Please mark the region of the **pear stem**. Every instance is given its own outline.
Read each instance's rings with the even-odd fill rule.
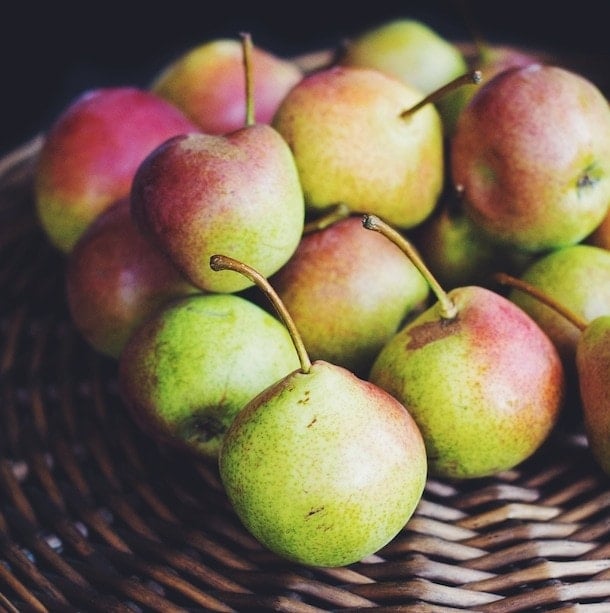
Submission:
[[[347,218],[350,214],[350,208],[344,203],[338,203],[331,211],[324,215],[305,224],[303,231],[303,235],[322,230],[332,225],[337,222]]]
[[[225,255],[216,254],[211,256],[210,261],[210,266],[214,271],[231,270],[239,273],[243,275],[255,284],[267,297],[290,334],[300,362],[302,372],[306,374],[310,371],[312,365],[301,336],[290,314],[279,296],[266,278],[253,268],[244,263]]]
[[[367,214],[363,216],[362,224],[367,229],[377,231],[393,242],[406,254],[428,283],[436,297],[440,306],[440,317],[447,320],[455,319],[458,313],[456,305],[454,303],[436,280],[419,255],[411,243],[401,234],[389,225],[376,216]]]
[[[551,308],[566,319],[582,332],[589,324],[582,318],[553,298],[535,286],[523,280],[502,272],[494,274],[494,279],[501,284],[507,286],[520,290],[535,298],[545,305]]]
[[[436,102],[452,91],[463,85],[470,84],[479,84],[482,79],[482,72],[479,70],[474,70],[457,77],[445,85],[434,91],[429,94],[413,106],[403,111],[400,115],[401,118],[406,118],[419,110],[428,104]]]
[[[245,76],[246,110],[245,123],[246,127],[254,125],[255,121],[254,96],[253,93],[252,58],[252,39],[250,34],[243,31],[240,35],[242,40],[243,60]]]

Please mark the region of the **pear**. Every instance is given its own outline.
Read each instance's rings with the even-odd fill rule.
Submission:
[[[147,317],[174,298],[200,292],[181,275],[167,258],[150,243],[138,230],[131,216],[129,198],[123,198],[107,208],[96,217],[81,235],[70,253],[66,257],[65,282],[67,303],[72,321],[82,336],[95,350],[117,360],[130,335]]]
[[[85,91],[69,103],[55,119],[47,131],[36,165],[34,180],[34,195],[38,220],[51,244],[64,253],[69,253],[78,239],[93,220],[109,206],[121,198],[128,197],[134,175],[140,163],[152,150],[171,137],[180,134],[200,131],[197,125],[175,106],[152,92],[135,87],[124,86],[120,87],[100,87]]]
[[[210,263],[214,270],[237,271],[252,278],[265,292],[290,331],[302,366],[270,386],[249,402],[235,418],[224,437],[219,454],[219,471],[227,495],[243,525],[268,549],[289,560],[309,566],[336,567],[353,563],[377,551],[395,537],[412,515],[422,495],[427,475],[427,464],[423,439],[415,423],[402,404],[384,391],[342,367],[322,360],[311,362],[293,320],[269,282],[252,267],[222,255],[215,255]]]
[[[418,266],[429,281],[438,301],[407,324],[389,340],[379,353],[371,369],[369,380],[386,390],[402,402],[418,424],[426,443],[430,473],[441,477],[463,479],[488,476],[514,467],[529,457],[545,442],[558,420],[564,400],[565,376],[561,360],[555,346],[535,322],[526,313],[500,294],[479,286],[459,287],[445,293],[422,261],[417,258],[410,243],[401,235],[375,216],[367,215],[362,219],[366,228],[381,232],[401,247]]]
[[[415,112],[401,115],[423,100],[423,93],[419,90],[375,69],[350,66],[331,66],[306,75],[285,96],[271,123],[285,139],[293,152],[304,194],[307,211],[316,214],[343,202],[353,212],[373,211],[400,228],[410,228],[422,222],[434,209],[444,183],[444,148],[442,122],[436,107],[429,103]]]
[[[610,250],[610,210],[609,212],[602,221],[585,240],[584,242],[603,249]]]
[[[373,360],[383,345],[396,331],[405,318],[425,306],[429,293],[429,286],[417,269],[398,248],[377,234],[363,231],[359,216],[348,216],[320,228],[306,231],[296,251],[291,258],[270,280],[295,322],[311,358],[329,361],[344,367],[362,376],[368,373]]]
[[[582,333],[577,345],[576,356],[579,389],[581,397],[583,418],[586,433],[591,452],[598,464],[606,474],[610,476],[610,315],[598,316],[588,324]]]
[[[534,253],[541,253],[580,242],[602,222],[610,205],[610,107],[603,93],[588,79],[572,71],[552,65],[533,64],[503,71],[482,85],[460,114],[450,151],[450,173],[453,184],[462,196],[466,212],[485,233],[496,242]]]
[[[217,38],[205,41],[190,48],[163,67],[153,80],[151,90],[183,111],[204,132],[210,134],[226,134],[242,127],[246,104],[245,87],[243,76],[243,58],[241,41],[234,39]],[[260,123],[269,123],[285,94],[302,76],[302,69],[294,62],[255,45],[252,49],[252,73],[255,99],[257,100],[255,122]]]
[[[290,258],[300,241],[304,223],[304,198],[294,158],[284,138],[271,125],[254,123],[254,103],[250,86],[244,127],[224,135],[196,133],[171,138],[153,151],[139,166],[132,183],[131,202],[134,218],[139,227],[192,283],[201,289],[212,292],[236,292],[248,287],[247,279],[238,275],[216,274],[209,268],[209,257],[220,250],[251,262],[265,274],[273,274]],[[248,57],[251,40],[246,36],[244,41],[245,77],[249,83]]]
[[[231,421],[247,402],[267,386],[298,367],[299,362],[289,335],[283,325],[268,312],[243,297],[233,294],[199,294],[178,299],[166,305],[143,322],[128,339],[119,358],[119,386],[124,403],[140,428],[159,443],[209,459],[216,459],[222,438]]]
[[[429,94],[466,72],[469,68],[465,56],[457,45],[445,38],[428,24],[416,19],[396,18],[382,23],[359,33],[346,42],[340,61],[341,65],[375,68],[419,89],[423,94]],[[452,133],[456,117],[454,110],[463,106],[459,101],[464,94],[461,89],[438,101],[438,106],[447,134]]]

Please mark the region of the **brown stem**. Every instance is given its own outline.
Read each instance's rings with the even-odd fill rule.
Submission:
[[[457,316],[457,307],[433,276],[413,246],[403,235],[374,215],[367,214],[363,216],[363,226],[367,229],[376,231],[385,236],[393,242],[406,254],[428,283],[436,297],[440,305],[440,316],[444,319],[451,320]]]
[[[428,104],[436,102],[452,91],[463,85],[470,84],[479,84],[482,79],[482,74],[480,70],[475,70],[457,77],[445,85],[427,95],[427,96],[410,108],[403,111],[400,115],[401,118],[406,118]]]
[[[243,31],[240,35],[242,41],[243,59],[245,78],[246,104],[246,109],[245,126],[253,126],[255,122],[255,113],[254,104],[252,66],[252,42],[251,35]]]
[[[505,273],[500,272],[494,275],[495,280],[501,284],[507,286],[517,289],[526,293],[535,298],[561,315],[581,331],[584,331],[588,324],[586,321],[540,289],[525,281]]]
[[[311,362],[306,350],[301,336],[291,316],[279,296],[266,278],[253,268],[244,263],[224,255],[217,254],[210,257],[210,266],[214,271],[231,270],[242,274],[260,288],[269,300],[287,329],[291,337],[297,353],[300,363],[302,372],[306,374],[311,370]]]

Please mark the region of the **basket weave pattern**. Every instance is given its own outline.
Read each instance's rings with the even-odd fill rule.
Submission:
[[[224,496],[215,466],[190,460],[157,447],[133,425],[117,394],[116,364],[88,348],[71,325],[63,295],[63,258],[48,245],[35,220],[32,195],[32,172],[41,141],[38,137],[0,163],[0,611],[278,611],[301,612],[337,610],[514,612],[519,611],[610,611],[610,482],[593,463],[582,432],[559,429],[541,451],[517,469],[489,478],[457,483],[430,479],[415,515],[396,538],[375,556],[344,569],[310,569],[287,563],[258,545],[241,526]]]

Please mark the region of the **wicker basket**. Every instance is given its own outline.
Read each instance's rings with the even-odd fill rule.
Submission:
[[[565,427],[559,429],[537,454],[518,468],[490,478],[456,483],[430,479],[415,515],[395,539],[376,555],[344,569],[316,569],[290,564],[265,550],[240,526],[225,497],[214,465],[197,463],[157,447],[133,425],[117,394],[116,363],[93,352],[73,329],[63,296],[63,258],[47,243],[36,221],[32,195],[32,172],[43,138],[38,136],[0,162],[0,611],[280,611],[293,612],[374,610],[443,612],[610,611],[610,481],[594,464],[582,432]]]

